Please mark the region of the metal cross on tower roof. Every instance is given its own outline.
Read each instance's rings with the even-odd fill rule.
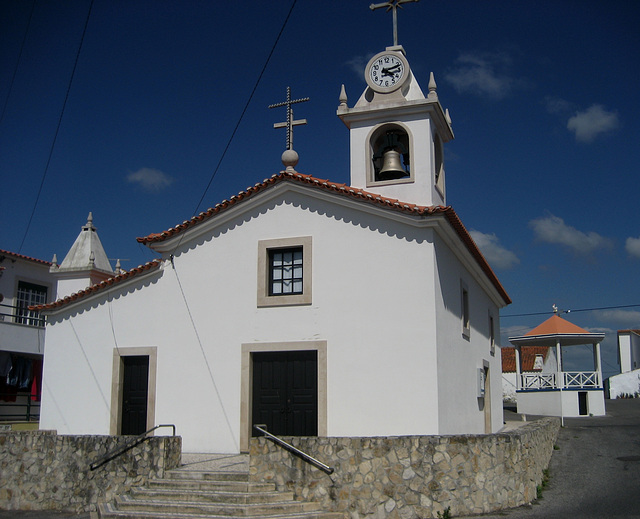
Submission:
[[[393,12],[393,45],[396,46],[398,45],[397,31],[397,8],[402,8],[402,4],[410,2],[417,2],[420,0],[388,0],[387,2],[376,4],[372,4],[369,6],[372,11],[377,9],[386,7],[387,12],[391,9]]]
[[[307,124],[307,119],[293,120],[293,111],[290,105],[294,104],[309,101],[309,97],[307,97],[295,100],[291,100],[290,87],[287,87],[286,101],[270,105],[269,108],[274,108],[282,106],[287,106],[287,111],[286,122],[278,123],[274,123],[274,128],[286,128],[286,149],[291,151],[293,144],[293,126]]]

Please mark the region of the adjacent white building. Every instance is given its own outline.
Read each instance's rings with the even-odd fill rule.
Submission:
[[[613,376],[608,379],[608,383],[609,397],[613,399],[620,398],[636,397],[640,396],[640,330],[634,329],[618,330],[618,359],[620,366],[620,374]]]
[[[37,423],[40,411],[40,395],[45,329],[44,320],[36,311],[30,310],[29,306],[47,303],[55,300],[56,288],[56,279],[48,273],[52,263],[5,250],[0,250],[0,422],[4,425],[20,423]]]
[[[296,172],[297,155],[289,148],[282,157],[286,170],[164,232],[137,239],[159,255],[156,260],[39,307],[47,319],[47,351],[41,427],[67,434],[136,434],[159,424],[175,424],[186,452],[235,452],[247,450],[253,424],[266,424],[275,435],[378,436],[497,432],[503,426],[500,352],[497,343],[500,309],[511,301],[453,209],[446,205],[443,146],[454,137],[449,116],[440,104],[432,76],[426,97],[413,75],[402,47],[390,47],[371,60],[365,72],[369,86],[351,109],[343,88],[337,113],[351,133],[351,182],[348,186]]]

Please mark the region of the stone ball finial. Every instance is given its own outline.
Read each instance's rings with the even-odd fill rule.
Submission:
[[[287,149],[289,150],[285,150],[281,157],[282,162],[286,169],[286,171],[294,171],[295,166],[297,165],[299,160],[299,154],[292,149]]]

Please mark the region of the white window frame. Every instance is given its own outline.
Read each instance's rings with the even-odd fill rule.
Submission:
[[[312,236],[305,237],[284,238],[265,240],[259,240],[258,245],[258,268],[257,291],[257,307],[291,306],[310,305],[312,301]],[[269,295],[270,259],[269,251],[276,249],[284,249],[302,246],[303,254],[303,292],[298,294]]]

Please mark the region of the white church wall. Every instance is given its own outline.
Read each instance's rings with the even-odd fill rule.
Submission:
[[[394,221],[369,217],[370,226],[362,228],[360,215],[352,209],[320,204],[292,194],[290,203],[256,211],[251,218],[240,217],[188,252],[177,250],[172,267],[170,262],[146,287],[123,296],[116,289],[111,304],[104,302],[104,293],[80,313],[73,306],[73,328],[67,318],[52,322],[50,337],[57,352],[45,366],[46,393],[43,399],[42,426],[73,434],[105,434],[109,432],[113,350],[140,347],[157,347],[157,383],[155,399],[155,423],[174,423],[183,437],[185,451],[238,452],[240,439],[241,369],[242,344],[324,340],[327,344],[327,430],[329,435],[437,434],[437,403],[435,379],[434,302],[424,295],[433,293],[433,262],[428,244]],[[256,293],[258,240],[313,235],[313,300],[310,306],[258,308]]]
[[[475,433],[485,433],[484,403],[489,401],[491,416],[491,429],[495,432],[502,427],[503,418],[500,349],[496,346],[494,355],[491,354],[489,326],[489,315],[493,315],[495,340],[499,337],[499,311],[475,280],[438,236],[436,240],[437,270],[437,281],[443,297],[438,306],[437,316],[438,322],[438,382],[440,434],[455,434],[464,431]],[[478,370],[486,365],[489,369],[489,392],[484,401],[477,398]],[[462,287],[469,293],[470,331],[467,340],[462,323]]]

